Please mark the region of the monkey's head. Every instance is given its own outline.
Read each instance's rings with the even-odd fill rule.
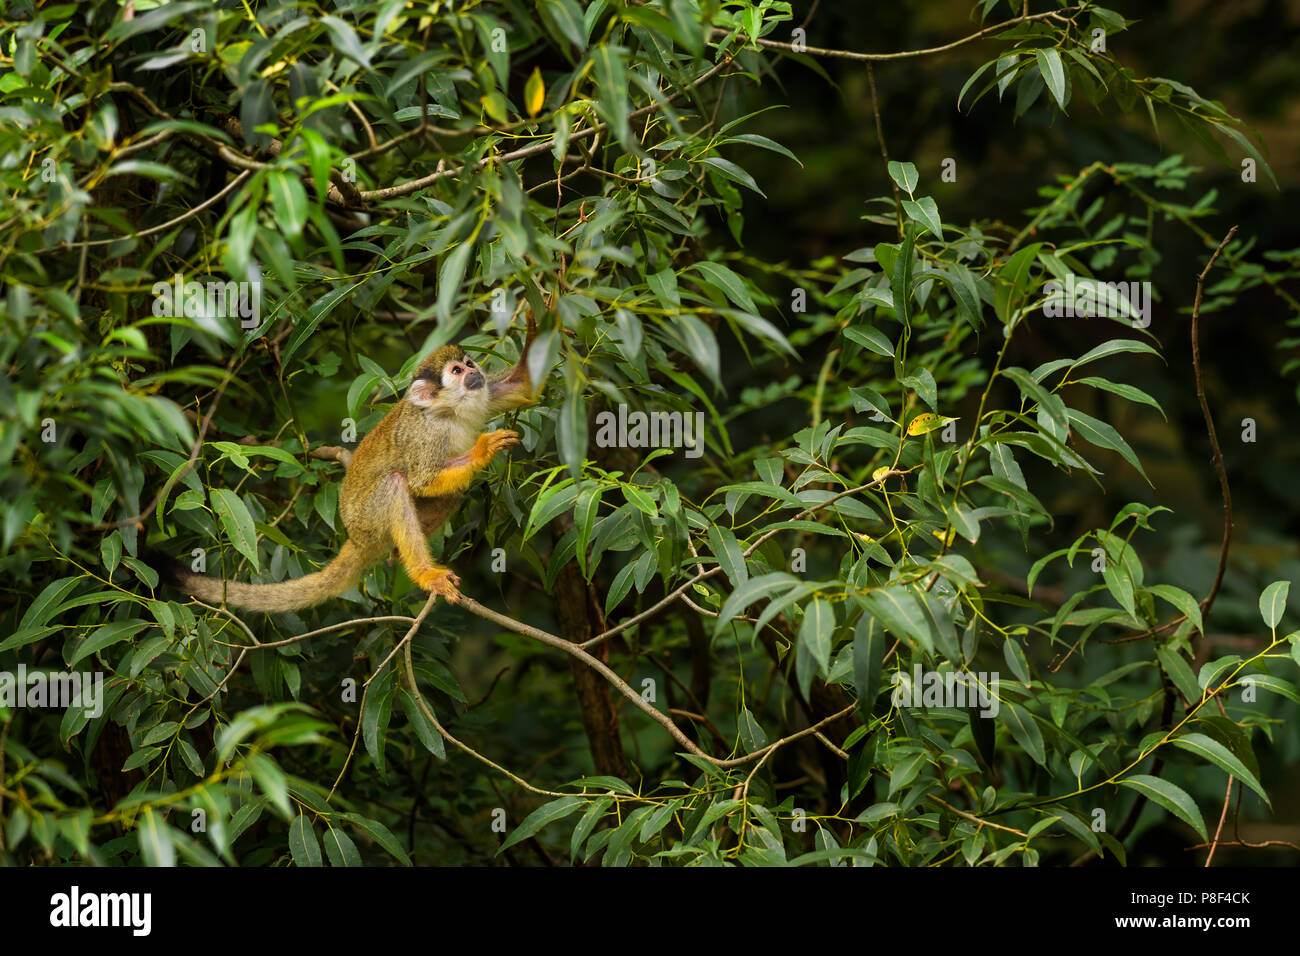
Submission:
[[[489,396],[484,373],[459,345],[445,345],[435,350],[420,366],[408,390],[406,398],[420,409],[436,409],[454,414],[478,415],[486,408]]]

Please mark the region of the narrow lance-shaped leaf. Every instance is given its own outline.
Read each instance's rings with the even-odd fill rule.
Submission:
[[[1168,810],[1192,827],[1203,841],[1209,839],[1202,816],[1194,801],[1184,790],[1168,781],[1148,775],[1139,774],[1119,781],[1119,785],[1132,789]]]
[[[1268,796],[1261,783],[1242,761],[1219,742],[1203,734],[1197,733],[1189,733],[1175,738],[1170,742],[1175,746],[1203,757],[1246,784],[1262,798],[1267,806],[1271,806]]]
[[[234,547],[251,562],[254,570],[258,570],[259,566],[254,522],[244,502],[233,490],[223,489],[212,489],[211,494],[214,509],[228,538]]]
[[[1064,109],[1068,101],[1067,90],[1067,78],[1060,55],[1055,49],[1037,49],[1035,55],[1039,71],[1049,91],[1060,107]]]
[[[835,625],[834,608],[827,602],[819,598],[813,600],[805,610],[798,637],[798,645],[796,657],[796,668],[799,685],[806,700],[813,677],[827,675],[832,636]]]
[[[565,796],[549,802],[530,813],[513,832],[509,834],[498,850],[498,853],[533,835],[549,824],[568,815],[586,804],[586,798],[578,796]]]

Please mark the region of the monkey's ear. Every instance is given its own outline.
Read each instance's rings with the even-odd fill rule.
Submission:
[[[432,406],[437,399],[441,387],[435,382],[425,377],[418,377],[413,380],[405,396],[414,405],[422,408]]]

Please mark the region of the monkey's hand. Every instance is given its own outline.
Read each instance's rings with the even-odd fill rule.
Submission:
[[[516,431],[503,429],[490,432],[480,435],[471,453],[475,464],[482,467],[489,463],[495,458],[496,454],[506,448],[519,444],[520,436]]]
[[[447,568],[432,568],[418,575],[415,582],[419,588],[442,597],[450,603],[457,603],[460,598],[458,587],[460,583],[459,577]]]

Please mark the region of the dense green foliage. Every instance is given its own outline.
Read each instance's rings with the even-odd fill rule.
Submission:
[[[991,208],[969,223],[946,218],[942,165],[863,155],[857,179],[837,184],[865,211],[855,242],[821,258],[755,253],[750,226],[769,193],[806,174],[801,143],[780,141],[752,97],[782,98],[784,77],[824,68],[799,42],[789,3],[730,0],[248,3],[92,2],[21,9],[0,28],[0,219],[0,468],[1,670],[101,671],[103,713],[0,705],[0,857],[7,862],[334,864],[417,862],[1065,864],[1089,852],[1122,863],[1140,817],[1188,844],[1210,842],[1230,775],[1247,814],[1266,817],[1273,758],[1295,759],[1298,643],[1287,607],[1295,559],[1231,569],[1219,604],[1219,528],[1167,557],[1170,511],[1127,430],[1165,414],[1146,384],[1170,338],[1186,339],[1197,276],[1227,230],[1190,160],[1079,162],[1027,212]],[[510,418],[524,445],[496,462],[432,545],[463,578],[462,590],[508,621],[425,600],[395,563],[373,567],[361,587],[303,614],[241,615],[184,601],[139,558],[147,543],[237,580],[282,580],[318,569],[340,546],[339,454],[385,414],[428,349],[456,340],[497,368],[518,358],[526,310],[541,327],[531,366],[548,383],[539,403]],[[1218,102],[1173,79],[1143,77],[1094,43],[1124,35],[1125,17],[1101,6],[981,2],[973,19],[1017,21],[979,41],[983,66],[945,97],[1066,124],[1085,102],[1142,115],[1272,179],[1256,138]],[[1171,223],[1205,246],[1177,287],[1159,287],[1160,323],[1087,317],[1089,346],[1036,362],[1055,282],[1148,282],[1163,260],[1153,231]],[[1242,234],[1224,246],[1206,285],[1201,320],[1221,318],[1241,294],[1266,287],[1295,319],[1296,252],[1261,252]],[[703,452],[597,440],[619,407],[703,421]],[[258,282],[255,312],[159,307],[174,282]],[[959,672],[995,678],[996,708],[898,694]],[[1224,609],[1251,639],[1237,654],[1210,647],[1206,619]],[[613,671],[596,673],[529,629],[580,643]],[[1054,520],[1086,499],[1090,525],[1073,534]],[[1191,395],[1203,377],[1191,367],[1161,371]]]

